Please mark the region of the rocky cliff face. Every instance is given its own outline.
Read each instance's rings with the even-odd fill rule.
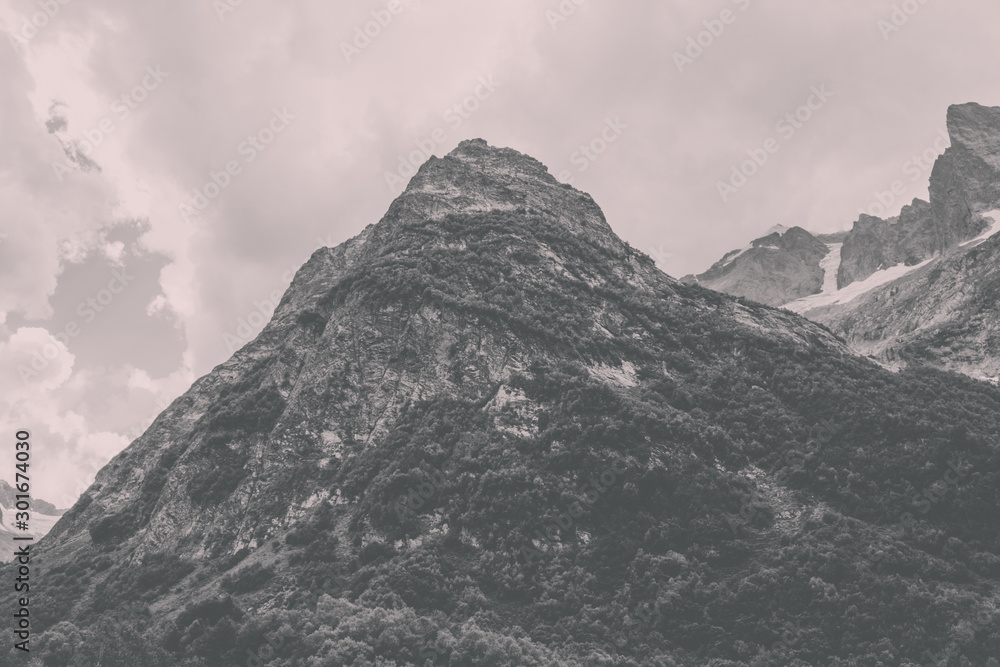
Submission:
[[[890,220],[863,214],[842,240],[838,259],[829,254],[824,262],[836,274],[836,283],[801,298],[786,291],[788,269],[786,263],[763,257],[737,281],[715,278],[701,284],[735,295],[779,296],[767,303],[786,306],[828,326],[848,340],[853,348],[895,368],[917,361],[963,372],[978,378],[997,378],[998,359],[994,333],[1000,314],[977,294],[992,294],[994,255],[982,238],[993,232],[995,221],[990,213],[1000,208],[1000,109],[965,103],[948,110],[950,146],[936,162],[930,179],[930,202],[916,199]]]
[[[287,636],[271,665],[408,665],[432,659],[457,665],[700,664],[761,658],[765,664],[826,664],[832,655],[871,662],[888,651],[915,661],[949,644],[940,628],[968,624],[969,609],[993,606],[1000,539],[995,522],[995,434],[1000,428],[1000,393],[954,376],[894,375],[855,355],[827,329],[795,315],[674,281],[614,234],[592,197],[556,181],[538,161],[477,139],[425,164],[380,222],[336,248],[320,248],[300,270],[262,333],[169,406],[143,435],[101,470],[94,484],[37,547],[44,580],[31,602],[34,631],[45,630],[38,654],[50,664],[241,665],[258,655],[265,637]],[[941,475],[933,465],[958,447],[980,475],[954,500],[919,522],[919,532],[883,529],[909,509],[913,493]],[[791,230],[770,240],[790,256],[813,259],[823,251],[808,235]],[[853,623],[833,645],[823,630],[841,607]],[[920,414],[920,432],[900,431],[896,414]],[[777,641],[793,622],[805,626],[792,647]],[[977,661],[990,649],[962,639],[960,650]],[[955,404],[961,404],[966,430],[953,434]],[[928,539],[961,555],[948,564]],[[927,580],[948,596],[921,596]]]
[[[933,217],[930,204],[915,198],[911,204],[903,207],[899,216],[888,220],[868,215],[862,215],[844,240],[837,279],[837,288],[843,288],[853,283],[865,280],[877,272],[899,265],[914,266],[926,258],[940,254],[960,240],[942,232],[942,228]]]
[[[862,215],[845,241],[837,284],[842,288],[856,281],[864,280],[876,272],[901,264],[913,266],[926,259],[933,258],[982,233],[986,227],[981,212],[995,209],[1000,201],[1000,108],[989,108],[974,103],[950,107],[947,122],[951,145],[935,163],[930,180],[930,203],[916,199],[895,218],[888,220]]]
[[[86,525],[95,544],[127,544],[139,558],[151,550],[187,550],[199,559],[255,548],[300,516],[305,507],[320,500],[338,500],[338,491],[325,488],[341,461],[383,442],[406,406],[444,393],[488,401],[511,375],[550,355],[525,347],[524,334],[549,338],[567,325],[554,313],[542,313],[523,294],[553,292],[565,280],[593,296],[567,304],[572,322],[597,341],[617,338],[631,327],[623,310],[599,295],[612,284],[676,300],[676,283],[616,237],[590,196],[557,182],[538,161],[508,149],[494,149],[479,140],[465,142],[447,157],[426,162],[380,222],[335,249],[319,249],[300,270],[262,333],[171,405],[135,443],[109,463],[52,538],[64,538],[68,528]],[[790,344],[820,344],[841,352],[846,349],[828,333],[801,320],[766,311],[751,314],[736,303],[721,306],[748,328],[764,327]],[[630,364],[591,363],[592,372],[616,384],[631,384]],[[516,319],[498,324],[493,299],[523,305]],[[483,256],[469,244],[484,238],[503,242],[496,257]],[[462,275],[444,281],[453,263],[462,261]]]
[[[950,230],[956,240],[965,240],[973,237],[982,231],[980,213],[1000,208],[1000,107],[986,107],[973,103],[951,106],[948,111],[947,122],[951,145],[934,165],[930,182],[930,197],[933,216],[942,221],[945,229]]]
[[[682,280],[736,296],[744,297],[769,305],[781,305],[795,299],[821,292],[825,273],[819,264],[830,251],[827,245],[799,226],[773,232],[752,242],[748,248],[731,251],[705,273]]]
[[[807,317],[822,322],[847,340],[851,347],[860,353],[872,356],[891,368],[900,368],[912,363],[937,366],[996,383],[1000,381],[1000,271],[1000,236],[993,236],[982,241],[971,241],[951,249],[943,256],[898,279],[873,289],[846,303],[826,306],[804,311]],[[994,224],[1000,227],[1000,212],[996,212]]]

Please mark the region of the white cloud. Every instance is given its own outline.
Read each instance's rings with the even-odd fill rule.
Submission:
[[[168,301],[164,295],[160,294],[153,298],[149,303],[146,309],[146,312],[148,316],[152,317],[164,312],[168,309]]]
[[[45,329],[34,327],[21,327],[13,334],[8,341],[0,343],[0,376],[10,379],[18,378],[17,382],[4,382],[5,390],[0,391],[0,402],[11,404],[28,395],[33,397],[41,391],[51,391],[63,385],[70,377],[75,358],[65,345],[54,337]]]
[[[103,253],[110,261],[112,265],[119,267],[123,267],[122,258],[125,247],[124,243],[120,241],[118,241],[111,243],[105,243],[103,246]]]

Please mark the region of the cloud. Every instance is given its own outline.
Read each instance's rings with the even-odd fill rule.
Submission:
[[[5,390],[0,393],[0,400],[12,404],[29,389],[50,391],[62,386],[70,377],[75,358],[69,351],[65,345],[54,337],[45,328],[19,328],[7,342],[0,343],[0,375],[9,379],[19,376],[21,383],[7,382]]]
[[[47,300],[54,291],[60,270],[60,240],[98,227],[106,221],[103,212],[107,210],[113,197],[113,191],[98,179],[86,175],[72,183],[59,183],[51,164],[66,159],[63,150],[36,115],[29,98],[35,84],[23,58],[14,48],[0,48],[0,70],[5,71],[4,86],[0,87],[0,115],[4,118],[0,134],[0,210],[4,211],[0,225],[5,236],[0,246],[0,283],[5,286],[0,292],[0,313],[21,312],[30,318],[42,319],[52,313]]]
[[[0,429],[9,432],[24,429],[32,434],[33,489],[38,496],[63,507],[71,505],[102,466],[147,429],[156,415],[189,386],[193,378],[183,369],[162,378],[152,378],[140,369],[125,367],[118,369],[84,369],[73,372],[74,358],[48,331],[36,328],[21,328],[5,343],[0,344],[0,372],[4,378],[16,376],[18,367],[30,364],[38,351],[53,347],[59,351],[39,374],[25,383],[7,383],[0,395]],[[94,400],[94,388],[107,392]],[[7,476],[0,470],[0,479]]]
[[[243,3],[220,17],[210,2],[135,3],[124,0],[69,2],[24,47],[0,48],[0,118],[0,323],[0,338],[37,326],[58,333],[80,302],[107,283],[110,267],[134,267],[135,256],[155,257],[130,291],[94,327],[70,342],[72,373],[32,418],[53,420],[53,476],[64,480],[81,460],[92,466],[122,441],[100,433],[126,435],[157,413],[156,401],[222,362],[230,353],[224,337],[262,301],[288,286],[288,268],[300,265],[318,245],[337,245],[379,219],[395,196],[384,179],[419,142],[442,128],[447,137],[432,149],[439,156],[465,138],[478,137],[531,154],[593,195],[618,233],[675,275],[704,270],[724,253],[778,223],[828,231],[848,227],[877,190],[892,182],[907,158],[933,141],[949,104],[971,100],[1000,105],[988,73],[1000,34],[1000,6],[929,3],[886,41],[876,25],[892,8],[859,0],[798,2],[643,0],[625,3],[543,0],[410,2],[361,47],[355,42],[385,2]],[[730,201],[721,202],[715,185],[739,159],[774,134],[775,121],[804,102],[811,86],[825,84],[836,96]],[[673,57],[725,9],[737,16],[681,73]],[[618,119],[629,127],[595,159],[579,158],[607,124]],[[200,214],[185,220],[179,208],[207,185],[229,179]],[[16,30],[38,6],[31,0],[12,0],[0,8],[7,30]],[[263,150],[245,148],[267,128],[277,107],[295,117]],[[447,114],[471,96],[482,76],[502,84],[466,115]],[[144,221],[134,238],[119,239],[108,231],[127,218]],[[96,166],[56,175],[53,164],[82,157]],[[2,420],[27,418],[23,403]],[[926,183],[913,183],[906,196],[919,196]],[[345,43],[360,51],[345,58]],[[12,336],[5,350],[21,349]]]

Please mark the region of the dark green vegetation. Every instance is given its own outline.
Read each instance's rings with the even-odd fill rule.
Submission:
[[[377,315],[390,305],[401,319],[431,307],[458,321],[484,323],[530,361],[502,383],[529,407],[527,415],[489,407],[501,387],[465,386],[460,363],[450,370],[458,389],[408,404],[383,439],[368,447],[345,437],[346,453],[322,479],[325,489],[339,489],[346,503],[320,503],[290,529],[264,535],[258,548],[210,562],[154,554],[101,569],[100,554],[114,554],[123,535],[116,520],[92,526],[94,558],[47,577],[37,599],[40,609],[72,598],[80,580],[97,580],[100,602],[57,624],[50,608],[38,656],[48,665],[91,665],[110,622],[123,657],[102,658],[102,665],[175,665],[242,666],[273,637],[285,638],[261,663],[275,667],[337,665],[551,665],[872,666],[924,665],[943,650],[981,666],[1000,652],[1000,631],[995,613],[1000,579],[1000,449],[1000,390],[963,377],[916,368],[894,375],[823,342],[822,331],[776,311],[663,279],[650,290],[636,288],[631,278],[651,275],[652,260],[626,247],[619,253],[582,240],[546,218],[521,211],[439,220],[404,227],[372,258],[335,283],[318,307],[325,312],[350,306]],[[217,503],[243,480],[244,468],[227,445],[267,434],[280,418],[285,403],[261,371],[204,420],[205,448],[218,474],[187,487],[197,504]],[[633,364],[634,380],[621,387],[598,379],[589,369]],[[409,513],[396,511],[402,499],[437,472],[441,475],[420,507]],[[192,600],[179,614],[159,616],[154,605],[168,593]],[[587,509],[544,543],[536,538],[576,504]],[[109,621],[116,606],[136,600],[151,604],[152,612]],[[611,466],[624,471],[592,500],[586,494]],[[403,341],[396,365],[425,363]],[[543,556],[526,563],[520,552],[534,538]],[[150,500],[139,498],[134,511],[140,525]],[[772,328],[742,324],[740,318],[777,322]],[[564,270],[555,269],[540,243],[562,260]],[[799,338],[775,332],[784,325],[800,327]],[[297,484],[322,475],[302,468]],[[739,471],[760,469],[757,485]],[[89,637],[72,652],[73,633]],[[950,462],[965,473],[952,482]]]

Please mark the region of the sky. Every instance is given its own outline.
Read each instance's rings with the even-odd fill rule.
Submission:
[[[355,2],[246,0],[0,0],[0,207],[0,429],[10,441],[20,428],[31,432],[33,493],[62,507],[71,506],[106,462],[142,432],[159,411],[261,329],[294,272],[317,247],[338,245],[380,219],[417,164],[475,136],[537,157],[557,178],[593,195],[617,233],[676,277],[700,271],[777,223],[826,233],[850,228],[861,212],[894,214],[914,197],[926,198],[931,162],[948,145],[942,134],[948,105],[970,101],[1000,107],[996,62],[1000,51],[1000,4],[967,0],[812,0],[376,0]],[[12,481],[14,460],[0,459],[0,477]]]

